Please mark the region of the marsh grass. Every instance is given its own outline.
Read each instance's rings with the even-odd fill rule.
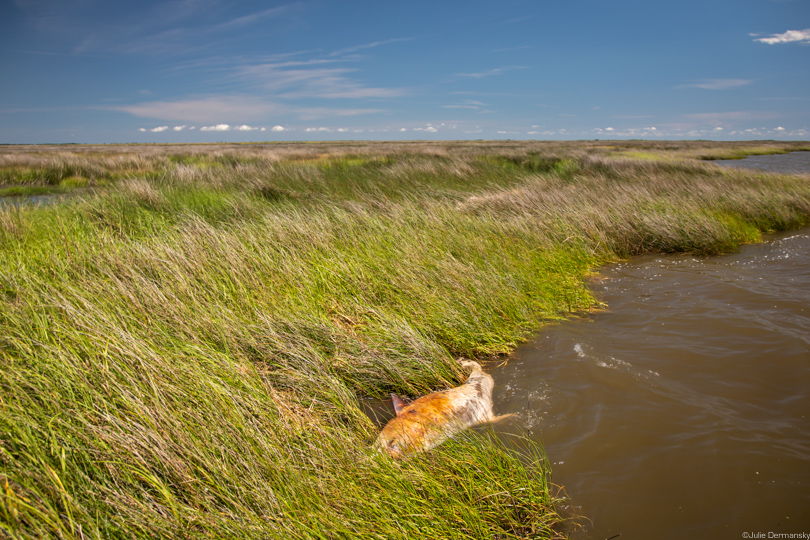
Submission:
[[[358,396],[416,395],[457,384],[464,377],[454,357],[487,357],[507,352],[544,324],[598,305],[582,280],[594,267],[616,258],[649,251],[723,252],[759,239],[760,231],[802,227],[810,215],[809,178],[728,170],[685,157],[730,151],[718,144],[560,143],[354,144],[121,147],[78,147],[72,152],[17,148],[0,160],[16,185],[22,171],[65,169],[60,182],[80,177],[102,188],[52,207],[0,207],[0,531],[12,538],[205,537],[308,538],[553,538],[559,521],[542,451],[530,443],[518,454],[494,438],[473,432],[426,455],[395,463],[368,450],[377,430],[359,407]],[[651,152],[662,160],[616,158],[621,152]],[[32,171],[35,186],[54,184]]]
[[[57,186],[36,186],[21,185],[17,186],[9,186],[0,188],[0,197],[33,197],[58,194],[64,193],[65,190]]]

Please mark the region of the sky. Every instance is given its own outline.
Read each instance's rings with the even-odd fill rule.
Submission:
[[[0,143],[237,142],[319,140],[614,139],[810,140],[810,0],[519,0],[479,1],[306,0],[286,2],[235,0],[0,0]]]

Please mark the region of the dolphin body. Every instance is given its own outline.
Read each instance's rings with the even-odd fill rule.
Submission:
[[[429,394],[406,405],[397,395],[391,394],[397,416],[389,421],[377,438],[374,447],[389,454],[392,458],[400,458],[409,454],[425,451],[437,446],[466,428],[476,425],[500,420],[512,415],[496,417],[492,410],[492,391],[494,384],[493,377],[483,372],[479,363],[472,361],[459,361],[463,367],[471,368],[471,374],[465,383],[458,387]]]

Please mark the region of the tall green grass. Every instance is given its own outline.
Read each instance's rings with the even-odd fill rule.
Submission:
[[[808,177],[759,174],[722,169],[671,154],[702,151],[679,142],[665,161],[612,159],[610,151],[585,145],[448,144],[231,147],[81,148],[67,157],[20,152],[3,158],[14,167],[40,168],[50,160],[82,161],[109,181],[83,197],[51,206],[0,206],[0,531],[11,538],[210,537],[305,538],[554,538],[560,521],[542,450],[530,445],[519,455],[492,438],[471,433],[424,456],[398,463],[369,451],[378,429],[361,411],[358,398],[394,392],[414,396],[464,380],[455,356],[486,358],[507,352],[544,324],[598,305],[582,279],[599,264],[645,251],[724,252],[758,239],[761,231],[803,226],[810,215]]]

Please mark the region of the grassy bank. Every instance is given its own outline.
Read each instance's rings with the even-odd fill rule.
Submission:
[[[543,324],[596,305],[582,279],[592,268],[616,258],[649,251],[723,252],[759,238],[760,231],[800,227],[810,219],[810,183],[807,178],[726,170],[694,159],[733,153],[739,146],[716,143],[414,143],[42,148],[6,148],[0,160],[0,186],[82,186],[83,196],[50,206],[0,206],[0,532],[14,538],[67,537],[445,538],[552,537],[558,519],[541,449],[530,446],[519,456],[490,437],[471,434],[418,458],[396,463],[368,451],[377,429],[360,410],[358,398],[395,392],[413,397],[464,379],[453,357],[486,357],[507,352]],[[800,144],[748,143],[744,148],[801,149]]]

